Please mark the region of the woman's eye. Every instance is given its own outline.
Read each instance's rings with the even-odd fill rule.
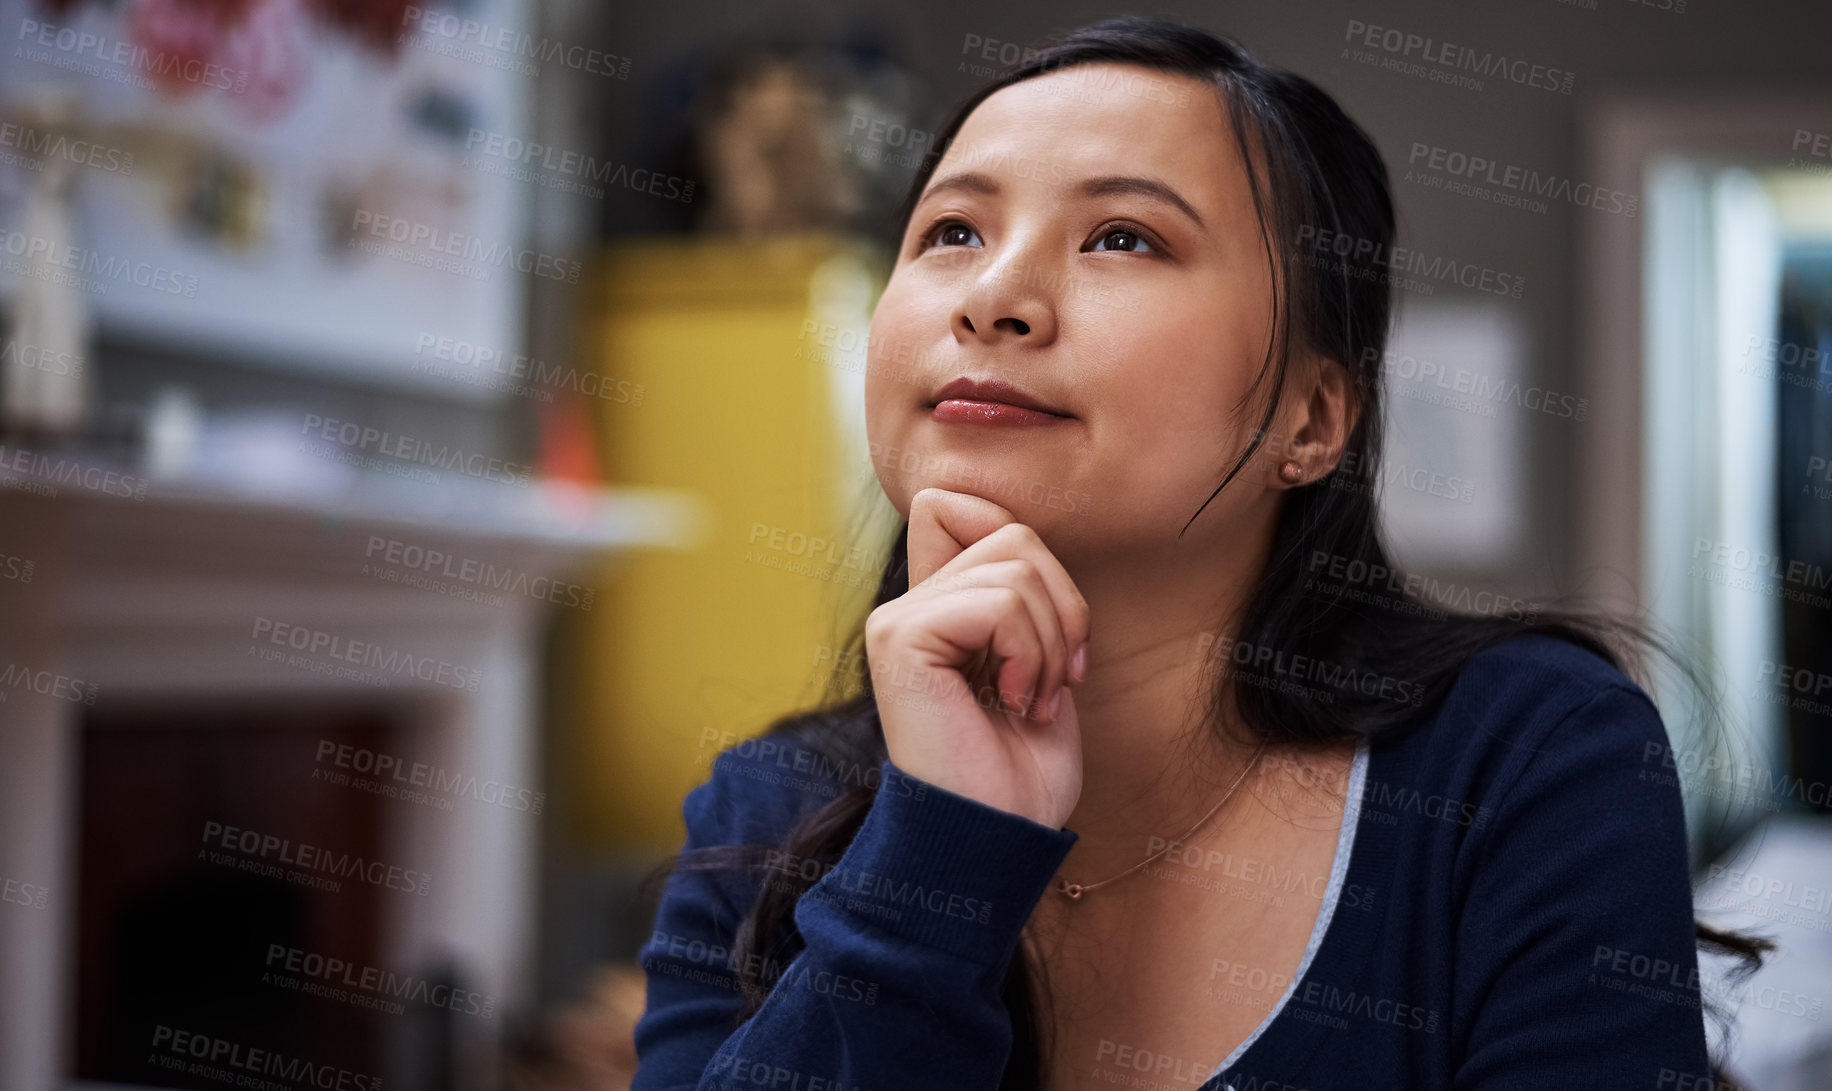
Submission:
[[[1093,250],[1110,249],[1128,252],[1155,252],[1153,247],[1148,244],[1138,232],[1116,228],[1103,233],[1099,238]]]
[[[968,240],[978,240],[977,231],[959,221],[949,221],[939,225],[929,235],[930,244],[946,246],[963,245],[974,245]]]

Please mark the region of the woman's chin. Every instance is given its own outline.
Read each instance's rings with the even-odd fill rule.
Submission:
[[[1009,511],[1016,520],[1039,530],[1046,525],[1062,525],[1086,516],[1092,508],[1091,495],[1072,487],[1050,484],[1025,485],[1024,478],[1014,474],[984,472],[972,475],[894,475],[880,468],[879,481],[889,499],[901,516],[908,518],[913,496],[925,488],[937,488],[983,499]]]

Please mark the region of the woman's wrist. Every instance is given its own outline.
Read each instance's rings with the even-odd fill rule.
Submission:
[[[1079,835],[1048,826],[947,790],[904,772],[886,757],[876,798],[844,856],[802,898],[825,902],[878,929],[990,965],[1005,958]]]

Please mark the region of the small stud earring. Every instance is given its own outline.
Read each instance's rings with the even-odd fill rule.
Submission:
[[[1280,467],[1279,474],[1281,480],[1288,484],[1295,484],[1302,480],[1303,475],[1302,468],[1296,460],[1288,460]]]

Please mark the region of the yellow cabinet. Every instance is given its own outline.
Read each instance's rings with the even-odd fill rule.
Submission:
[[[827,236],[799,236],[755,242],[661,238],[621,244],[603,256],[585,317],[585,352],[621,399],[595,398],[604,471],[612,484],[675,487],[701,496],[711,517],[701,542],[687,551],[632,554],[613,561],[601,577],[599,604],[582,616],[570,663],[576,735],[558,741],[582,842],[597,849],[643,851],[679,844],[681,798],[708,774],[718,750],[821,698],[839,650],[870,601],[897,518],[871,476],[862,424],[864,345],[869,317],[889,266],[888,255],[866,243]]]

